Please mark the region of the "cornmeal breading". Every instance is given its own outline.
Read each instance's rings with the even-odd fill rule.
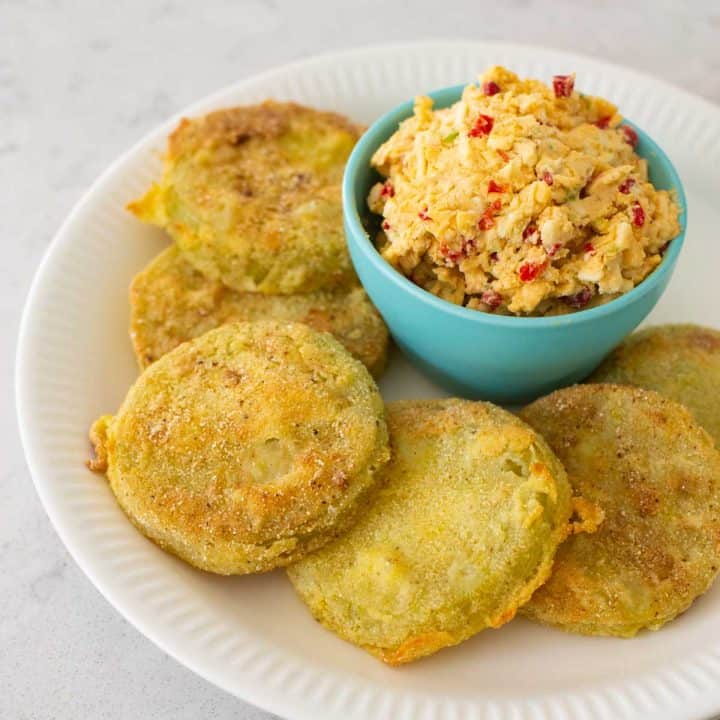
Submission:
[[[341,183],[345,162],[361,130],[343,117],[294,104],[267,101],[259,105],[220,110],[198,118],[183,120],[169,138],[163,178],[141,199],[128,206],[142,220],[167,228],[188,261],[206,276],[239,291],[285,294],[343,287],[355,279],[346,245],[342,222]]]
[[[268,319],[289,322],[302,322],[317,330],[332,333],[350,353],[366,365],[376,378],[382,373],[387,359],[388,331],[382,319],[360,286],[351,286],[345,289],[292,295],[270,295],[258,293],[240,293],[204,276],[184,259],[175,246],[162,251],[133,281],[130,291],[131,319],[131,336],[139,365],[144,368],[180,344],[225,323]]]
[[[522,612],[530,618],[571,631],[591,635],[633,636],[643,628],[657,629],[687,609],[694,599],[707,590],[720,569],[720,456],[708,434],[695,423],[687,409],[651,391],[625,386],[596,384],[568,387],[534,402],[521,412],[521,417],[543,435],[565,466],[574,492],[599,505],[605,516],[596,533],[571,536],[559,549],[550,579],[535,593]]]
[[[287,569],[293,584],[316,618],[343,638],[358,645],[389,664],[406,663],[462,641],[487,627],[498,627],[512,619],[518,609],[549,574],[555,550],[568,533],[571,508],[570,490],[563,467],[539,435],[511,414],[488,403],[453,400],[401,401],[387,408],[393,458],[382,474],[384,484],[373,504],[344,536]]]
[[[148,368],[130,390],[117,415],[100,417],[90,433],[97,452],[92,468],[106,472],[111,489],[131,521],[154,542],[198,568],[224,574],[259,572],[282,566],[325,544],[348,526],[367,503],[389,454],[383,402],[369,372],[328,333],[319,333],[300,323],[267,322],[226,324],[176,348]]]
[[[695,325],[686,324],[682,325],[662,325],[641,330],[628,337],[608,356],[590,378],[589,382],[607,383],[632,385],[655,391],[686,406],[690,410],[697,421],[714,438],[716,445],[720,449],[720,331]]]

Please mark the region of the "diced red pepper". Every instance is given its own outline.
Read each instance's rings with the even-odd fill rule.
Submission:
[[[492,96],[500,92],[500,86],[496,82],[492,81],[488,81],[483,83],[482,87],[483,91],[486,96]]]
[[[549,257],[553,257],[562,247],[562,243],[554,243],[550,248],[546,248],[546,252]]]
[[[494,219],[491,215],[487,215],[483,214],[478,222],[478,226],[481,231],[486,231],[494,227],[495,223]]]
[[[624,136],[625,141],[631,145],[634,149],[637,146],[639,139],[637,132],[633,128],[628,125],[622,125],[620,129]]]
[[[541,263],[527,262],[519,267],[519,277],[522,282],[530,282],[534,280],[545,270],[547,263]]]
[[[536,225],[530,222],[523,231],[522,236],[523,240],[530,243],[534,245],[539,245],[541,241],[541,237]]]
[[[574,77],[571,75],[555,75],[552,80],[554,93],[557,98],[566,97],[571,97],[574,87]]]
[[[573,295],[565,296],[561,298],[564,303],[572,307],[579,309],[586,307],[592,298],[593,294],[589,287],[585,287],[580,291]]]
[[[482,293],[481,297],[481,301],[493,309],[497,308],[502,302],[502,296],[495,291],[491,290]]]
[[[473,125],[468,134],[471,137],[476,137],[490,134],[493,128],[494,122],[494,118],[484,114],[480,114]]]
[[[390,225],[390,224],[387,220],[383,222],[382,225],[383,230],[389,230],[391,226]]]
[[[547,170],[546,170],[542,172],[541,178],[548,186],[552,186],[554,182],[554,178],[551,172]]]
[[[488,184],[488,193],[502,193],[506,192],[506,187],[502,185],[491,179]]]
[[[609,125],[612,116],[604,116],[595,121],[596,126],[601,129],[606,129]]]
[[[585,253],[595,253],[595,249],[594,245],[590,242],[586,242],[583,248],[583,249]]]
[[[631,189],[636,183],[634,178],[629,177],[624,180],[618,187],[618,191],[623,194],[629,194]]]
[[[461,259],[468,257],[470,251],[474,250],[476,246],[475,240],[471,238],[466,239],[461,237],[461,245],[460,249],[455,249],[449,248],[445,242],[441,243],[440,248],[440,253],[445,257],[453,262],[456,262]]]
[[[495,200],[487,206],[483,214],[478,222],[479,229],[486,231],[494,227],[495,223],[494,215],[501,209],[502,205],[501,200]]]
[[[394,189],[391,183],[389,181],[384,183],[380,194],[383,197],[390,197],[390,198],[394,197],[395,193]]]
[[[450,248],[443,242],[440,247],[440,253],[449,260],[453,262],[457,262],[463,255],[463,251]]]
[[[502,149],[498,149],[497,151],[498,155],[502,158],[505,163],[509,162],[510,158],[508,153]]]
[[[433,219],[428,215],[428,207],[426,206],[425,208],[418,213],[418,217],[422,220],[425,221],[429,221]]]
[[[631,212],[632,220],[633,224],[637,227],[642,227],[645,223],[646,217],[645,212],[639,202],[635,202],[631,207]]]

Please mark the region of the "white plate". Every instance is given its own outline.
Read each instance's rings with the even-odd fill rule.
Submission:
[[[498,631],[487,631],[462,645],[402,669],[390,669],[319,627],[298,601],[282,571],[258,577],[227,579],[197,572],[163,552],[137,533],[119,510],[103,479],[83,468],[90,449],[85,434],[95,416],[116,409],[137,373],[127,334],[129,279],[166,243],[161,233],[138,222],[122,209],[160,172],[159,154],[174,117],[116,162],[93,186],[57,234],[36,276],[23,319],[17,362],[18,415],[28,462],[43,504],[67,548],[100,591],[130,621],[168,653],[210,681],[248,701],[294,720],[353,719],[507,719],[651,717],[655,719],[699,718],[720,710],[720,584],[665,630],[629,641],[572,636],[517,620]],[[717,238],[720,221],[720,110],[707,102],[634,72],[577,56],[535,48],[458,42],[372,48],[303,61],[241,82],[188,109],[187,115],[275,96],[335,110],[367,123],[395,104],[425,90],[468,81],[487,64],[504,63],[522,74],[549,79],[552,74],[576,71],[578,88],[610,98],[665,148],[684,179],[691,208],[688,240],[671,286],[652,317],[654,321],[685,320],[720,325],[720,243]],[[441,393],[397,357],[381,384],[385,398],[431,396]]]

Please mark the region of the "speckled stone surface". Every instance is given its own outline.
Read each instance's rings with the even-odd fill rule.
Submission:
[[[52,529],[33,490],[18,439],[12,385],[15,346],[20,312],[35,268],[57,227],[87,186],[120,153],[167,116],[209,92],[255,72],[311,54],[360,45],[431,38],[458,38],[531,43],[578,51],[649,72],[720,103],[720,4],[715,0],[682,3],[666,0],[535,1],[531,0],[414,2],[409,15],[404,3],[382,0],[348,2],[344,0],[263,0],[186,2],[134,0],[120,3],[0,0],[0,328],[0,559],[0,717],[4,720],[89,719],[258,720],[272,717],[222,692],[171,660],[118,616],[75,566]]]

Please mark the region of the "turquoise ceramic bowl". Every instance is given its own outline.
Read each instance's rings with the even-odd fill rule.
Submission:
[[[410,100],[377,120],[360,139],[349,158],[343,181],[344,224],[352,260],[364,287],[384,318],[397,344],[416,366],[444,388],[461,396],[507,403],[522,403],[560,387],[582,380],[596,367],[606,354],[642,321],[655,305],[668,284],[683,244],[687,220],[687,206],[682,183],[669,159],[651,138],[633,124],[639,136],[638,153],[648,160],[650,178],[656,187],[675,190],[683,211],[680,218],[681,232],[672,242],[657,269],[633,290],[605,305],[560,316],[538,318],[497,316],[455,305],[439,298],[417,286],[394,269],[376,251],[363,224],[368,215],[366,200],[370,187],[379,178],[369,165],[374,151],[398,128],[398,123],[412,114],[413,104]],[[436,107],[444,107],[458,101],[464,86],[456,86],[430,93]]]

